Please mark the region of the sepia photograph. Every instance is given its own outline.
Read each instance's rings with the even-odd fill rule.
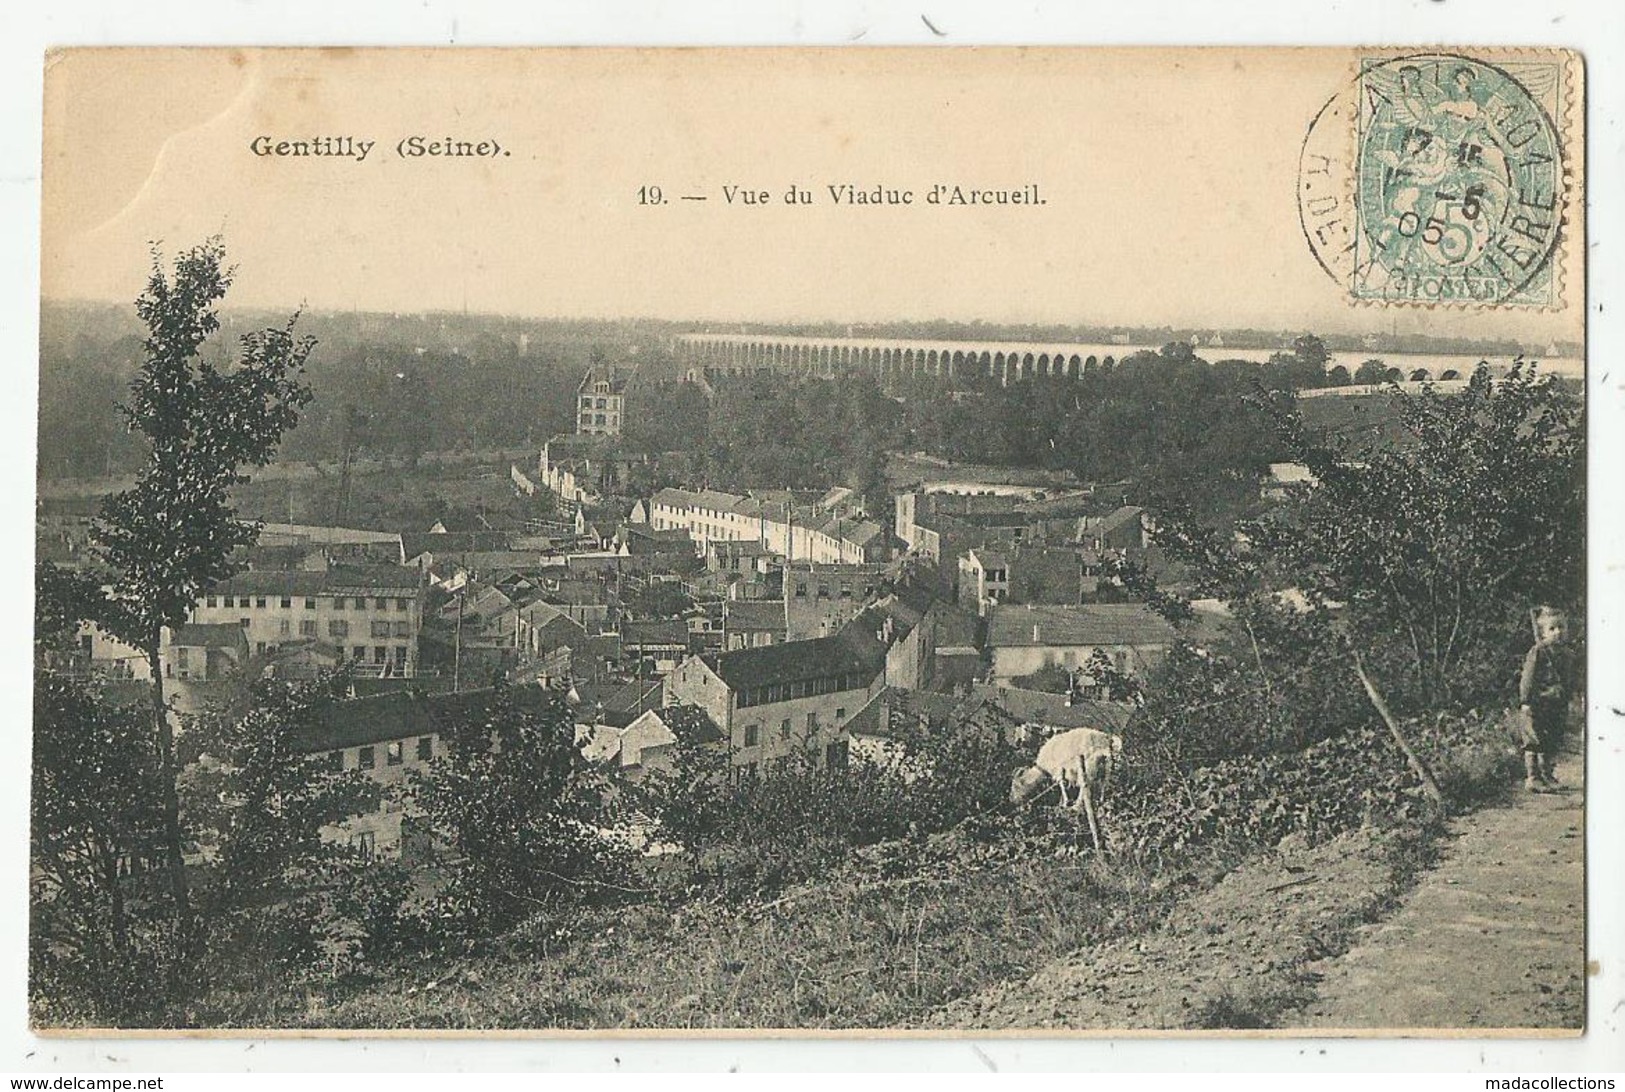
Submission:
[[[1549,47],[1198,48],[678,49],[60,48],[45,57],[28,855],[27,1020],[35,1035],[1194,1036],[1576,1038],[1587,1028],[1587,71],[1577,52]]]

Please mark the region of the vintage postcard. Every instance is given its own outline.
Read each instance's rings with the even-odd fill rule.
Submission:
[[[46,57],[28,982],[31,1025],[42,1034],[660,1034],[1573,1036],[1585,1029],[1585,69],[1578,53],[1541,47],[1296,49],[65,49]]]

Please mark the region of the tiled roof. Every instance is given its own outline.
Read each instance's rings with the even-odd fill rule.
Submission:
[[[316,545],[327,545],[367,543],[400,545],[401,537],[398,533],[363,529],[280,523],[263,523],[261,527],[261,542],[270,539],[285,539]]]
[[[660,489],[654,496],[651,503],[671,507],[694,507],[717,511],[738,511],[748,498],[725,492],[710,490],[695,491],[673,488]]]
[[[848,626],[836,635],[725,652],[705,660],[732,690],[849,674],[856,674],[868,681],[884,669],[886,646],[865,629]]]
[[[418,691],[401,691],[318,706],[314,721],[295,731],[295,746],[309,754],[440,733],[453,722],[480,717],[494,707],[499,692],[490,688],[429,696]],[[562,707],[564,700],[562,693],[543,686],[514,686],[506,690],[517,707],[538,713],[557,703]]]
[[[171,646],[218,648],[236,648],[244,645],[246,641],[243,629],[235,623],[191,623],[178,626],[172,631],[170,641]]]
[[[785,601],[781,600],[725,600],[723,607],[723,623],[725,628],[735,631],[753,630],[784,631],[786,627]]]
[[[969,551],[968,557],[974,559],[982,569],[999,568],[1009,569],[1009,559],[1001,552],[991,549],[979,547]]]
[[[828,536],[858,545],[865,545],[885,533],[883,528],[873,522],[833,519],[821,524],[817,529]]]
[[[1141,604],[1084,604],[1080,605],[1006,605],[995,608],[989,621],[987,644],[991,647],[1112,646],[1165,645],[1172,643],[1176,635],[1173,625]]]
[[[1090,529],[1103,533],[1109,532],[1131,522],[1138,524],[1143,514],[1143,509],[1136,506],[1122,506],[1102,518],[1099,525]]]
[[[419,589],[422,579],[421,573],[416,568],[400,565],[343,565],[330,567],[326,574],[329,586],[338,591],[349,589],[378,590],[403,590],[415,592]]]
[[[652,504],[675,508],[692,508],[737,514],[750,518],[792,523],[862,546],[885,534],[885,529],[873,522],[824,517],[813,513],[799,514],[780,500],[765,500],[712,490],[697,491],[669,488],[657,492],[652,499]]]
[[[626,621],[621,626],[622,645],[637,644],[645,645],[662,644],[686,646],[688,639],[688,628],[683,620],[650,620],[648,621]]]
[[[510,535],[504,532],[477,531],[453,533],[406,532],[401,535],[405,556],[409,559],[426,552],[438,555],[474,551],[499,550],[507,548]]]
[[[1113,732],[1121,732],[1132,716],[1133,708],[1124,704],[1075,699],[1069,705],[1065,695],[1034,690],[976,685],[972,687],[972,698],[986,701],[1004,710],[1020,722],[1042,724],[1059,728],[1092,727]]]
[[[541,553],[528,551],[490,550],[486,551],[434,551],[437,567],[442,564],[450,564],[491,577],[513,572],[532,574],[540,572],[544,567]]]
[[[285,596],[314,596],[328,593],[328,575],[322,571],[303,571],[247,570],[214,585],[207,594],[278,597]]]
[[[600,698],[606,711],[627,712],[640,712],[661,706],[663,683],[659,680],[631,680]]]

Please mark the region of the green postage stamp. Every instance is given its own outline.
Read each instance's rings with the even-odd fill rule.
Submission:
[[[1473,54],[1438,52],[1360,58],[1357,79],[1318,115],[1305,144],[1300,180],[1300,207],[1305,233],[1326,271],[1343,283],[1354,302],[1552,308],[1561,306],[1565,241],[1574,226],[1569,203],[1576,189],[1564,129],[1577,78],[1574,55],[1551,50],[1535,54],[1488,51]],[[1337,161],[1348,155],[1348,131],[1354,142],[1347,168]]]

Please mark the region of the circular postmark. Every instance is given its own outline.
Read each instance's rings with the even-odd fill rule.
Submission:
[[[1554,264],[1562,233],[1565,176],[1561,135],[1552,118],[1561,115],[1562,61],[1488,61],[1459,54],[1427,53],[1360,61],[1357,79],[1327,102],[1311,123],[1300,153],[1298,188],[1300,223],[1317,261],[1356,301],[1429,304],[1458,303],[1503,306],[1557,306]]]

